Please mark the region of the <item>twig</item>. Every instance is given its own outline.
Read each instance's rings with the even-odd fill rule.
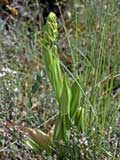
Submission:
[[[0,152],[2,152],[8,148],[10,146],[16,143],[17,141],[18,140],[15,141],[11,143],[7,146],[1,149],[0,148]]]
[[[111,74],[107,76],[102,80],[98,83],[98,87],[99,86],[104,83],[108,80],[113,79],[120,77],[120,73],[117,74],[112,76]]]
[[[117,138],[115,149],[113,157],[113,160],[115,160],[116,153],[118,144],[118,140]]]
[[[50,121],[54,119],[58,114],[59,113],[56,114],[41,124],[39,127],[41,127],[48,123]]]

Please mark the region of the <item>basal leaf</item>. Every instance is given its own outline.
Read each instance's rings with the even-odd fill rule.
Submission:
[[[63,116],[59,115],[58,116],[56,122],[54,133],[54,140],[68,142],[69,136],[70,136],[70,132],[71,122],[68,116],[69,115],[61,115]]]
[[[63,87],[63,88],[61,96],[59,100],[60,108],[60,114],[63,115],[68,114],[70,117],[70,107],[72,96],[70,85],[68,77],[65,75],[64,74]]]
[[[80,89],[77,83],[75,82],[74,82],[71,88],[72,94],[72,98],[70,108],[70,117],[73,119],[75,116],[79,106],[80,106]]]
[[[61,116],[59,114],[56,120],[55,128],[54,133],[54,140],[63,140],[65,135],[64,136],[64,131],[63,120]]]
[[[41,149],[42,149],[39,144],[35,142],[35,141],[28,137],[26,138],[22,141],[22,142],[28,146],[30,148],[37,154],[39,154]]]
[[[86,125],[85,127],[86,122],[84,121],[86,121],[85,116],[85,108],[84,107],[80,107],[77,111],[75,118],[75,124],[78,128],[80,130],[83,132],[85,132],[85,131]]]

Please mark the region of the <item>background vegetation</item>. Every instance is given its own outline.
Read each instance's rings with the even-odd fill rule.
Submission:
[[[45,2],[35,1],[31,1],[19,1],[15,4],[14,0],[7,8],[0,5],[0,90],[0,159],[6,160],[9,159],[37,159],[69,159],[73,160],[80,159],[86,160],[87,159],[94,160],[92,159],[116,160],[120,159],[120,26],[120,5],[119,0],[114,0],[74,1],[69,0],[61,4],[52,6]],[[25,126],[33,128],[39,128],[47,133],[50,131],[55,122],[56,115],[58,114],[58,105],[55,98],[55,94],[47,77],[45,70],[41,40],[42,35],[47,16],[50,11],[55,11],[57,15],[58,19],[59,32],[57,44],[63,72],[67,74],[70,80],[74,78],[76,74],[81,78],[79,84],[81,89],[80,106],[85,108],[85,129],[83,133],[80,128],[79,132],[76,127],[71,128],[70,135],[70,141],[67,143],[62,143],[56,142],[51,153],[49,154],[42,150],[37,154],[26,146],[23,142],[24,137],[26,136],[24,132],[19,129],[19,126]],[[0,4],[4,3],[0,1]],[[16,9],[15,11],[11,9]]]

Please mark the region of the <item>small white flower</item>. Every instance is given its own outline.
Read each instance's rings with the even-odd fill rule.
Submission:
[[[17,87],[13,90],[16,92],[18,92],[19,91]]]
[[[0,78],[5,76],[6,74],[7,73],[4,72],[0,73]]]

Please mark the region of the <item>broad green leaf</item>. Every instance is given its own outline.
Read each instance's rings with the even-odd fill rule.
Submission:
[[[53,81],[51,81],[52,84],[56,94],[57,99],[59,99],[59,98],[61,95],[62,90],[63,86],[63,79],[61,70],[59,61],[58,57],[54,56],[53,59],[53,69],[52,67],[53,71],[52,69],[52,75]]]
[[[50,136],[38,129],[34,129],[26,127],[24,127],[22,126],[21,130],[23,130],[29,137],[30,138],[36,143],[43,149],[44,149],[49,152],[51,148],[52,144],[51,138],[49,137]]]
[[[66,133],[65,134],[66,138],[65,136],[65,141],[68,142],[70,136],[70,132],[71,124],[72,124],[70,119],[68,115],[65,115],[64,118],[64,123],[66,127]]]
[[[46,56],[45,63],[46,61],[46,66],[48,77],[53,87],[57,98],[59,98],[61,94],[63,85],[62,74],[59,61],[58,57],[56,57],[56,56],[52,54],[51,50],[49,50],[49,52]]]
[[[70,117],[73,119],[75,116],[78,109],[79,106],[80,108],[80,89],[77,83],[75,82],[74,82],[71,88],[72,94],[72,98],[70,108]]]
[[[62,115],[66,115],[67,113],[69,117],[70,115],[70,107],[72,96],[70,85],[68,77],[65,75],[64,74],[63,87],[63,88],[61,96],[59,100],[60,110],[60,114]]]
[[[86,129],[85,125],[86,123],[85,120],[86,122],[85,115],[85,108],[84,107],[80,107],[77,112],[75,118],[75,124],[78,128],[80,130],[83,132],[85,132],[85,127]]]
[[[57,119],[56,120],[55,128],[54,133],[54,140],[63,140],[65,135],[64,134],[64,129],[62,116],[58,115]]]
[[[35,142],[35,141],[28,137],[24,139],[23,140],[22,142],[32,149],[36,154],[39,154],[41,149],[42,149],[39,144]]]
[[[65,142],[69,142],[68,141],[70,135],[70,132],[71,122],[68,116],[69,115],[64,115],[62,116],[58,115],[56,122],[54,133],[54,140],[60,141],[61,140]]]

